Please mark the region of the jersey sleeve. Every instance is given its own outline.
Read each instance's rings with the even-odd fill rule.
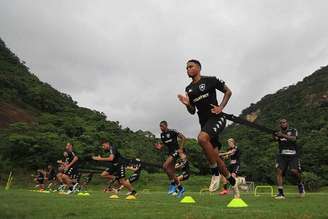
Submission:
[[[291,136],[295,136],[297,139],[298,135],[298,132],[294,127],[291,132]]]
[[[224,83],[224,81],[219,79],[220,78],[215,78],[215,88],[220,91],[223,92],[224,92],[225,81]]]
[[[178,130],[173,129],[171,130],[173,135],[175,136],[173,137],[178,137],[180,133],[181,132],[176,131]]]
[[[185,89],[186,94],[189,98],[190,105],[194,107],[193,99],[192,98],[189,94],[191,89],[188,85]]]
[[[117,150],[115,146],[111,146],[111,147],[109,151],[109,156],[112,155],[115,157],[117,154]]]

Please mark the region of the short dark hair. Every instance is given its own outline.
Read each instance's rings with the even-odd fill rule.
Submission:
[[[195,59],[191,59],[190,61],[189,59],[187,63],[190,62],[197,64],[200,68],[201,70],[202,67],[200,61],[199,61]]]
[[[163,124],[167,126],[168,125],[167,121],[164,120],[159,123],[162,124]]]
[[[108,143],[110,142],[106,139],[101,139],[100,142],[102,144]]]

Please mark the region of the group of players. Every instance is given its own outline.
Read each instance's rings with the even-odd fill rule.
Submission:
[[[190,114],[198,114],[200,126],[200,131],[197,138],[198,142],[207,158],[212,175],[209,192],[217,191],[221,178],[223,182],[223,189],[219,194],[224,195],[228,193],[228,189],[229,183],[232,188],[233,193],[236,198],[240,196],[236,179],[240,165],[240,152],[234,139],[228,139],[228,152],[220,154],[221,146],[219,139],[219,135],[226,126],[226,120],[223,111],[233,93],[224,82],[216,77],[201,76],[201,63],[197,60],[188,60],[186,68],[188,77],[193,81],[186,87],[184,95],[179,94],[178,99],[186,108]],[[168,176],[170,182],[169,185],[168,194],[173,194],[180,198],[184,195],[185,189],[182,185],[181,182],[189,178],[189,164],[187,160],[184,145],[186,139],[184,135],[173,129],[169,129],[166,121],[160,122],[161,138],[162,143],[155,144],[155,148],[160,150],[167,145],[168,153],[167,158],[163,165],[163,169]],[[278,190],[277,199],[281,199],[285,198],[283,190],[283,178],[289,166],[292,173],[297,179],[299,192],[303,197],[305,193],[301,177],[299,156],[296,143],[297,133],[296,129],[289,128],[288,123],[286,119],[280,119],[280,131],[276,132],[273,137],[279,144],[279,150],[276,161]],[[108,141],[102,141],[103,150],[109,154],[103,157],[99,156],[91,157],[97,161],[107,161],[109,167],[100,174],[111,182],[118,181],[120,188],[124,187],[128,189],[130,195],[137,195],[131,183],[136,180],[130,180],[125,178],[126,163],[115,146],[111,145]],[[73,178],[78,164],[78,159],[72,150],[72,145],[68,144],[66,148],[67,156],[67,161],[64,162],[62,168],[57,175],[57,179],[68,187],[69,191],[74,191],[74,187],[76,183]],[[223,93],[223,97],[219,105],[217,98],[216,89]],[[230,157],[230,164],[228,169],[223,158]],[[176,168],[182,168],[182,174],[179,176],[176,175]],[[138,170],[140,176],[141,161]]]

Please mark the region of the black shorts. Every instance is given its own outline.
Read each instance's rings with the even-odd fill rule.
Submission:
[[[130,183],[132,183],[138,180],[140,176],[140,173],[134,173],[128,178],[130,179],[128,179]]]
[[[172,156],[173,157],[175,161],[179,158],[179,155],[178,150],[173,150],[175,151],[169,151],[168,156]]]
[[[278,168],[282,170],[285,175],[286,170],[287,172],[288,166],[290,169],[294,169],[300,171],[301,171],[301,167],[300,160],[297,155],[283,155],[279,154],[277,155],[276,164],[276,168]]]
[[[182,178],[183,181],[187,180],[190,176],[189,172],[183,171],[180,176],[182,176],[183,180]]]
[[[228,169],[230,173],[235,173],[237,176],[240,168],[240,165],[238,164],[230,164],[229,166],[228,164]]]
[[[72,178],[78,174],[78,167],[72,167],[64,171],[64,174],[70,176]]]
[[[37,177],[36,181],[40,184],[44,184],[44,177]]]
[[[110,168],[105,169],[105,171],[109,173],[109,174],[118,178],[119,179],[124,178],[125,176],[125,166],[126,165],[122,164],[117,163],[119,164],[114,164],[109,167]]]
[[[222,146],[219,140],[219,135],[224,129],[226,125],[226,121],[225,117],[221,116],[223,117],[213,118],[209,118],[206,122],[201,128],[201,129],[202,132],[206,132],[210,137],[211,140],[210,140],[214,148],[216,148],[221,149],[221,145]]]

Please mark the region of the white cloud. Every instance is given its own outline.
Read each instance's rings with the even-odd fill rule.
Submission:
[[[238,114],[246,107],[268,93],[274,92],[284,86],[295,83],[321,66],[327,64],[328,50],[327,13],[328,5],[326,1],[238,1],[154,1],[58,1],[14,0],[0,3],[0,36],[15,53],[24,60],[39,77],[61,91],[68,93],[83,106],[105,112],[109,119],[117,121],[135,130],[139,129],[148,130],[158,133],[158,121],[167,119],[172,127],[180,130],[190,136],[196,136],[199,129],[197,118],[189,116],[182,105],[177,101],[176,94],[182,93],[189,80],[185,72],[185,61],[191,58],[199,58],[204,66],[203,74],[216,75],[224,80],[233,91],[233,96],[226,111]]]

